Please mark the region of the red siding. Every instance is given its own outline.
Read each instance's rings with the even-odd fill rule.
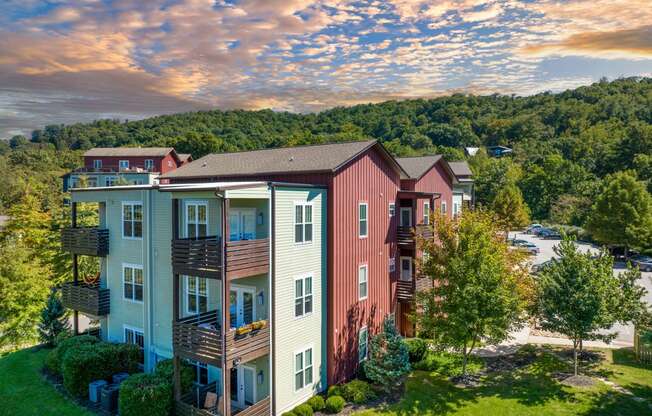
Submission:
[[[86,168],[93,168],[94,160],[102,160],[102,168],[107,170],[111,169],[115,171],[119,171],[119,160],[128,160],[130,168],[144,168],[146,160],[150,159],[154,161],[154,172],[166,173],[179,167],[176,160],[171,153],[163,157],[117,157],[113,156],[109,157],[84,157],[84,164]]]
[[[442,165],[444,162],[440,161],[421,178],[414,184],[413,190],[421,192],[435,192],[441,194],[441,197],[436,200],[434,208],[431,205],[431,209],[441,210],[441,201],[446,201],[447,210],[447,214],[450,218],[452,210],[452,179]],[[423,215],[423,200],[419,200],[417,206],[417,223],[420,223]]]

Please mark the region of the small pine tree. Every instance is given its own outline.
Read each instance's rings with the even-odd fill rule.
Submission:
[[[363,364],[366,377],[379,386],[388,392],[402,385],[404,381],[411,369],[409,361],[409,354],[407,345],[399,334],[393,320],[387,316],[383,323],[383,331],[372,338],[370,345],[369,359]]]
[[[61,302],[56,289],[52,289],[50,293],[45,307],[42,311],[39,325],[38,326],[39,337],[42,342],[48,345],[53,345],[57,336],[62,332],[69,330],[70,326],[67,319],[67,313]]]

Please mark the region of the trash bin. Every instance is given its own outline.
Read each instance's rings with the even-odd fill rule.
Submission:
[[[112,383],[115,384],[121,384],[125,379],[129,377],[129,374],[124,372],[120,373],[118,373],[113,375],[112,378]]]
[[[108,384],[105,380],[98,380],[91,382],[89,385],[89,399],[91,402],[98,403],[101,399],[101,392],[104,386]]]
[[[113,384],[106,384],[102,390],[101,397],[101,409],[107,412],[112,413],[117,411],[118,403],[119,385]]]

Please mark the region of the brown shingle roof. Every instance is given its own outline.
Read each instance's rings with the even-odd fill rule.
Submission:
[[[181,161],[185,161],[190,158],[191,158],[191,154],[178,154],[179,160]]]
[[[395,159],[408,174],[411,179],[418,179],[422,176],[434,165],[442,158],[442,155],[432,155],[430,156],[412,157],[398,158]]]
[[[449,162],[449,166],[457,178],[465,177],[470,177],[474,175],[470,167],[466,161],[456,161],[454,162]]]
[[[333,172],[355,157],[373,146],[378,145],[387,156],[389,163],[395,165],[396,170],[401,171],[400,167],[376,140],[363,141],[269,149],[231,153],[209,154],[162,176],[162,178],[224,177],[229,176],[249,176],[271,174],[313,172]]]
[[[84,157],[163,157],[175,150],[171,147],[115,147],[113,148],[94,148],[89,150],[84,153]]]

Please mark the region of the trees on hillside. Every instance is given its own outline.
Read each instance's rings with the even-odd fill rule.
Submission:
[[[522,267],[523,253],[509,248],[500,234],[493,217],[489,212],[478,211],[464,211],[458,222],[438,215],[431,226],[435,235],[435,240],[420,240],[420,247],[424,252],[424,260],[421,265],[422,274],[435,281],[434,288],[417,293],[417,309],[422,311],[416,315],[417,327],[419,331],[433,337],[438,344],[456,349],[463,354],[463,374],[465,375],[469,355],[481,340],[491,345],[507,339],[509,331],[519,326],[523,321],[523,312],[528,303],[531,287],[527,271]]]
[[[638,181],[634,173],[629,170],[611,175],[606,178],[589,215],[586,227],[596,240],[608,245],[618,245],[628,249],[634,247],[640,248],[652,246],[652,197],[642,182]]]
[[[582,340],[602,340],[608,342],[614,338],[617,334],[604,332],[618,322],[624,323],[638,320],[645,316],[646,305],[641,299],[646,290],[635,284],[640,277],[639,269],[630,269],[615,276],[613,270],[613,259],[605,251],[595,259],[590,252],[581,253],[573,241],[566,239],[554,248],[559,259],[543,269],[536,281],[536,300],[533,311],[542,329],[560,333],[566,336],[573,341],[575,376],[578,371],[577,351]]]

